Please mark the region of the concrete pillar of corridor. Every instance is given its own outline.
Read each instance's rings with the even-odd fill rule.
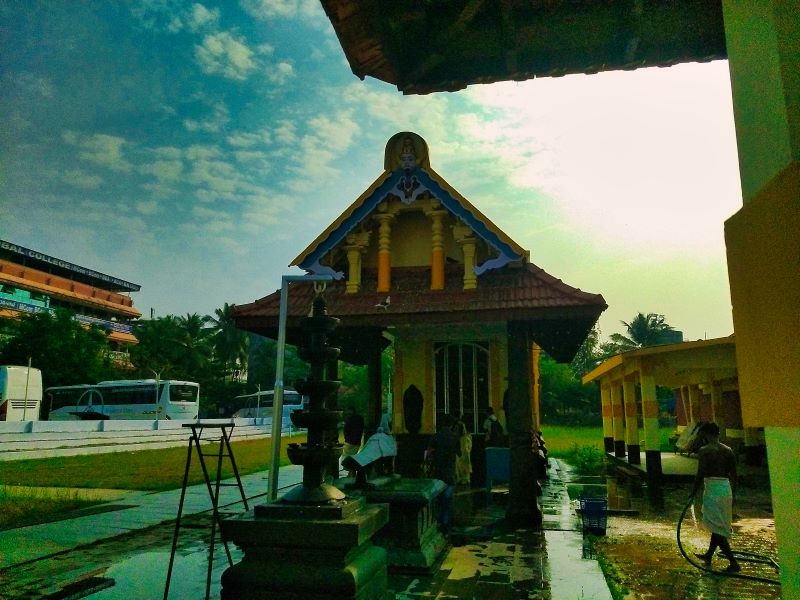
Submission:
[[[635,378],[632,376],[626,376],[623,382],[623,393],[625,420],[625,439],[627,447],[628,463],[636,465],[641,464],[640,453],[640,443],[639,436]]]
[[[613,380],[610,384],[610,395],[612,411],[613,432],[614,440],[614,453],[616,457],[623,458],[626,456],[625,449],[625,441],[624,418],[622,399],[622,389],[620,383]]]
[[[602,380],[600,389],[601,401],[601,407],[604,442],[604,449],[606,453],[614,453],[613,420],[610,393],[610,385],[606,382]]]
[[[720,439],[724,439],[726,436],[726,424],[724,410],[722,403],[722,384],[719,382],[712,382],[707,386],[710,393],[713,419],[720,429]]]
[[[690,417],[690,422],[697,422],[701,420],[701,407],[702,393],[697,385],[690,385],[688,388],[688,401]]]
[[[743,422],[745,427],[765,427],[783,598],[800,598],[800,520],[797,515],[800,480],[797,476],[797,452],[800,447],[800,349],[797,342],[800,305],[797,258],[800,254],[800,212],[797,207],[800,196],[800,14],[796,0],[761,0],[757,2],[722,0],[726,47],[728,55],[743,201],[743,207],[725,222],[725,237]]]
[[[642,402],[643,426],[644,430],[646,466],[649,485],[660,485],[662,474],[659,427],[658,417],[659,411],[656,396],[656,386],[654,377],[649,375],[640,375],[640,383]]]

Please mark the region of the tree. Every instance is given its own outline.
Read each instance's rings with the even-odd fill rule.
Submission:
[[[130,352],[131,361],[136,368],[137,375],[142,378],[151,378],[156,374],[163,378],[170,378],[178,375],[178,369],[181,361],[176,341],[180,334],[179,322],[177,317],[170,315],[155,319],[138,321],[134,325],[134,333],[139,343],[131,347]]]
[[[109,347],[105,332],[97,327],[87,328],[74,320],[72,311],[58,310],[54,314],[40,313],[23,317],[16,324],[11,338],[7,340],[0,350],[0,363],[26,366],[30,357],[32,367],[40,369],[44,386],[85,384],[121,377],[109,356]]]
[[[212,324],[212,338],[216,359],[220,361],[226,374],[247,369],[249,338],[246,332],[237,328],[232,317],[232,311],[235,305],[225,303],[222,308],[215,309],[216,318],[208,316],[208,322]]]
[[[599,351],[599,339],[600,331],[595,325],[588,333],[570,365],[575,377],[579,379],[596,367],[602,361],[603,357]]]
[[[178,333],[175,341],[181,351],[179,355],[181,369],[187,376],[196,381],[207,378],[212,366],[212,349],[211,336],[213,332],[211,328],[207,326],[210,320],[209,316],[201,316],[195,312],[182,317],[177,317]]]
[[[615,333],[610,336],[611,343],[615,345],[618,352],[661,344],[666,342],[668,332],[673,331],[673,327],[666,323],[664,315],[653,313],[644,314],[639,312],[630,322],[620,321],[626,327],[627,335]]]

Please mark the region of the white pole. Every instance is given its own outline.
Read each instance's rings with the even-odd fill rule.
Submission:
[[[24,398],[23,411],[23,421],[26,421],[26,412],[28,399],[29,387],[30,374],[32,362],[32,357],[29,357],[28,365],[26,375],[26,382]]]
[[[276,363],[276,378],[274,386],[272,425],[272,452],[269,472],[267,496],[269,501],[273,501],[277,499],[282,423],[284,380],[283,382],[284,358],[288,301],[288,282],[299,282],[332,281],[332,277],[328,275],[309,275],[295,276],[283,275],[282,280],[279,314],[279,321]]]

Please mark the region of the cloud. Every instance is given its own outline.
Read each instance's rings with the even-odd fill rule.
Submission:
[[[271,132],[265,128],[254,132],[237,131],[231,134],[227,137],[227,142],[232,146],[238,148],[249,148],[258,145],[271,143]]]
[[[87,173],[79,169],[75,169],[65,172],[62,178],[64,182],[75,187],[86,189],[97,189],[105,181],[100,176]]]
[[[138,169],[140,173],[155,176],[160,182],[175,182],[179,181],[183,173],[183,162],[180,160],[168,160],[157,160],[150,163],[140,165]]]
[[[211,75],[221,75],[227,78],[242,81],[257,67],[257,63],[254,52],[248,47],[244,38],[240,36],[236,36],[229,32],[225,31],[204,36],[202,44],[195,46],[195,56],[204,72]]]
[[[277,85],[282,85],[294,77],[295,74],[293,66],[290,62],[283,61],[276,64],[267,66],[266,76],[269,81]]]
[[[230,114],[226,105],[221,102],[216,102],[212,108],[213,114],[204,120],[199,120],[188,118],[184,119],[183,124],[187,131],[194,132],[199,131],[207,133],[217,133],[223,129],[230,120]]]
[[[79,149],[78,156],[82,159],[116,172],[128,172],[132,171],[132,165],[123,155],[122,149],[126,144],[126,140],[120,137],[103,134],[82,135],[66,129],[62,134],[62,140],[66,143]]]
[[[193,31],[216,25],[219,21],[220,13],[219,9],[214,9],[210,10],[201,4],[197,3],[192,6],[187,23],[188,27]]]
[[[318,1],[314,0],[242,0],[241,5],[244,10],[253,17],[262,20],[267,20],[279,18],[285,19],[302,18],[306,19],[310,18],[321,19],[325,19],[324,14]]]
[[[151,215],[156,214],[159,210],[159,205],[157,201],[153,200],[146,201],[140,201],[135,204],[135,209],[140,213],[144,215]]]

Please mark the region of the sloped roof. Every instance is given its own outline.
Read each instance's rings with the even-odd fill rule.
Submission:
[[[387,308],[377,306],[386,300],[387,294],[367,291],[346,295],[344,282],[339,281],[328,284],[325,294],[329,314],[340,319],[339,330],[383,329],[393,326],[428,324],[457,324],[518,321],[529,328],[534,340],[557,360],[570,361],[585,336],[607,305],[601,295],[584,292],[568,285],[528,262],[521,267],[509,266],[485,273],[476,289],[462,290],[463,266],[447,265],[445,290],[430,290],[430,269],[423,267],[396,268],[392,270],[392,287]],[[236,306],[235,319],[238,328],[276,338],[279,312],[280,290],[250,304]],[[315,293],[311,283],[290,283],[288,298],[287,331],[297,328],[301,318],[307,316]],[[374,270],[365,270],[362,277],[363,290],[375,290],[377,275]],[[287,334],[287,339],[298,341],[299,330]]]
[[[414,132],[398,132],[386,144],[385,170],[343,213],[291,262],[290,266],[297,266],[310,272],[323,272],[320,261],[376,210],[377,206],[389,196],[399,197],[403,203],[411,204],[426,191],[439,201],[443,207],[470,227],[475,234],[495,250],[500,255],[477,267],[476,272],[480,274],[489,269],[496,268],[514,260],[526,260],[529,253],[507,235],[430,167],[426,141]],[[410,168],[404,168],[393,154],[399,154],[398,147],[406,139],[414,142],[416,153],[416,164]]]
[[[671,65],[684,62],[727,58],[721,2],[717,0],[642,0],[634,2],[571,0],[469,0],[388,2],[381,0],[321,0],[354,74],[363,80],[367,75],[392,84],[405,94],[425,94],[438,91],[455,91],[472,84],[511,80],[520,81],[536,77]]]

